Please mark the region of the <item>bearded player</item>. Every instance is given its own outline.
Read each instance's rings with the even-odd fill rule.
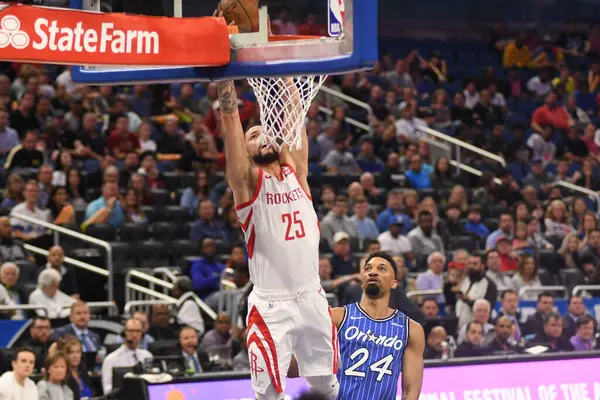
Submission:
[[[219,83],[218,90],[223,135],[225,140],[226,178],[232,190],[237,212],[246,239],[250,273],[254,288],[248,300],[247,333],[247,345],[251,368],[252,385],[258,399],[283,399],[288,368],[293,354],[297,359],[300,375],[305,376],[309,387],[324,394],[330,399],[336,399],[339,386],[336,377],[338,356],[336,330],[332,324],[327,300],[320,284],[318,269],[320,232],[307,181],[308,169],[308,152],[306,130],[302,130],[302,148],[290,152],[285,146],[279,152],[272,146],[258,140],[263,128],[255,125],[244,133],[240,120],[234,83],[230,81]]]
[[[338,331],[341,360],[341,367],[338,372],[338,378],[340,385],[338,400],[361,400],[365,399],[396,400],[399,376],[402,371],[402,400],[418,400],[421,388],[423,375],[423,355],[425,343],[423,327],[400,311],[388,307],[391,290],[397,287],[397,267],[392,257],[387,252],[376,252],[370,254],[360,272],[363,291],[361,302],[332,309],[332,317]]]
[[[421,390],[423,374],[423,355],[425,344],[424,332],[422,327],[399,310],[388,307],[391,290],[397,287],[397,267],[392,257],[387,252],[376,252],[370,254],[360,272],[363,294],[360,302],[332,309],[332,319],[338,330],[341,363],[338,376],[340,386],[338,400],[397,400],[399,376],[402,372],[402,400],[418,400]],[[287,376],[292,377],[299,376],[294,359]]]

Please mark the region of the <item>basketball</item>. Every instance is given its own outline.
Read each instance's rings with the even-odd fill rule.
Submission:
[[[259,30],[258,0],[222,0],[218,6],[218,12],[222,12],[228,24],[234,22],[238,27],[241,33],[250,32],[255,32]]]

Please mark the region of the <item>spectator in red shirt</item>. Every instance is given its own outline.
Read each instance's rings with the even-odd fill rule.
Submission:
[[[505,236],[500,236],[496,242],[496,249],[499,254],[501,263],[500,270],[504,272],[505,271],[516,271],[518,264],[518,257],[513,252],[511,242],[509,238]]]
[[[108,147],[117,159],[123,159],[127,153],[131,151],[137,150],[141,147],[137,136],[129,131],[129,122],[128,117],[124,115],[121,115],[116,119],[115,128],[108,138]]]
[[[531,121],[531,128],[537,132],[542,132],[543,126],[550,125],[557,129],[566,130],[574,123],[564,108],[558,105],[558,96],[556,92],[552,91],[546,97],[545,104],[534,111]]]

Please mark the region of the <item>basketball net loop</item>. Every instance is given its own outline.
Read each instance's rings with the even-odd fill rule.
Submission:
[[[302,131],[304,127],[306,115],[313,100],[327,76],[301,76],[303,77],[257,78],[248,78],[248,82],[252,87],[260,108],[260,116],[262,131],[259,137],[259,143],[268,143],[280,152],[284,144],[291,150],[300,150],[302,146]]]

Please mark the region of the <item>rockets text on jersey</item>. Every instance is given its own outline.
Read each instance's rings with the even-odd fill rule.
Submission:
[[[250,278],[256,287],[265,290],[295,290],[317,285],[319,281],[318,272],[319,247],[320,233],[317,216],[310,196],[301,185],[293,168],[286,164],[281,166],[281,176],[271,176],[259,168],[257,186],[251,201],[235,206],[246,240],[249,260]]]
[[[408,339],[409,318],[398,309],[390,317],[383,319],[373,319],[362,309],[357,302],[344,306],[345,311],[343,320],[338,333],[339,352],[341,356],[341,366],[338,370],[338,379],[340,386],[338,400],[360,400],[365,399],[396,400],[398,382],[402,367],[402,358]]]

